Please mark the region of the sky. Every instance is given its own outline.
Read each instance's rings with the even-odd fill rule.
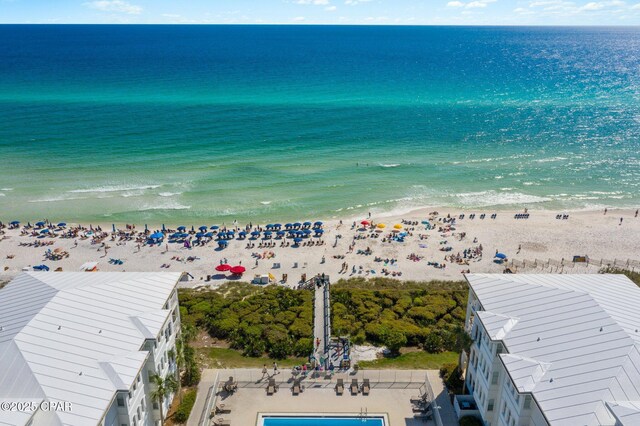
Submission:
[[[147,24],[298,24],[455,25],[640,25],[640,0],[605,0],[599,1],[577,0],[0,0],[0,23],[79,23],[102,24],[116,23]]]

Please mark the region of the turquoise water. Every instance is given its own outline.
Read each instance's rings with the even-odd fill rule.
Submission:
[[[240,220],[290,220],[354,216],[370,211],[405,210],[423,205],[494,209],[520,207],[557,209],[580,209],[607,206],[636,207],[640,202],[640,31],[630,28],[350,27],[283,26],[8,26],[0,27],[0,220],[48,218],[52,220],[153,223]]]
[[[385,424],[383,418],[370,418],[366,419],[338,417],[333,418],[329,417],[265,417],[263,420],[263,426],[384,426]]]

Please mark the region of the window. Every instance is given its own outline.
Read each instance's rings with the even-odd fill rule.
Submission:
[[[176,322],[177,318],[177,310],[174,308],[172,312],[172,318],[173,322]]]
[[[497,343],[496,350],[496,354],[500,354],[503,353],[504,349],[503,345],[501,343]]]
[[[526,395],[525,397],[524,404],[524,409],[529,409],[531,405],[531,399],[532,399],[530,395]]]
[[[143,413],[146,410],[144,398],[141,402],[141,406]]]
[[[487,410],[488,411],[493,411],[494,409],[494,399],[490,399],[488,403]]]
[[[120,407],[124,407],[125,405],[124,401],[124,397],[122,395],[118,395],[117,398],[117,405]]]
[[[132,392],[130,391],[128,391],[128,393],[129,401],[132,397]]]
[[[499,372],[495,371],[497,372],[493,372],[492,378],[491,380],[491,384],[498,384]]]
[[[139,421],[141,417],[141,410],[139,406],[137,409],[137,417]]]
[[[140,375],[138,375],[137,380],[138,383],[140,383],[141,379]]]
[[[159,405],[158,405],[157,401],[153,401],[153,409],[157,409],[155,410],[159,409]]]

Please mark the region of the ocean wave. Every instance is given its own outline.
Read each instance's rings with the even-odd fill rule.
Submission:
[[[566,157],[557,156],[555,157],[545,158],[534,160],[535,162],[539,163],[554,162],[568,160],[568,158]]]
[[[271,201],[260,201],[260,204],[265,205],[270,205],[271,203]]]
[[[0,188],[0,191],[13,191],[14,188]]]
[[[474,192],[468,193],[452,194],[451,197],[457,200],[459,204],[468,207],[475,207],[505,205],[515,205],[531,203],[541,203],[553,200],[551,198],[521,193],[501,193],[491,190],[488,191]]]
[[[380,167],[387,168],[393,168],[401,166],[401,164],[397,163],[383,164],[385,163],[380,163],[378,164]]]
[[[56,202],[62,201],[81,200],[89,198],[87,197],[77,197],[59,196],[55,196],[57,197],[42,198],[40,199],[28,200],[29,203],[37,203]]]
[[[161,192],[157,194],[162,197],[169,197],[179,195],[180,195],[184,192]]]
[[[3,193],[0,193],[0,197],[3,197],[7,195]]]
[[[187,210],[191,209],[191,206],[184,205],[177,203],[165,203],[167,204],[151,205],[145,205],[139,208],[138,211],[142,211],[163,210]]]
[[[540,183],[527,181],[528,182],[525,182],[521,183],[525,186],[538,186],[542,185]]]
[[[70,190],[66,192],[73,193],[91,193],[112,192],[129,191],[140,190],[155,189],[160,187],[162,185],[146,185],[134,186],[121,185],[117,186],[104,186],[92,188],[80,189]]]

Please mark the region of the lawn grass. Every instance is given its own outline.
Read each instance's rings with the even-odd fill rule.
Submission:
[[[254,368],[261,369],[265,363],[270,369],[275,361],[280,368],[288,368],[307,362],[306,358],[290,358],[278,360],[267,357],[244,357],[241,352],[233,349],[223,348],[198,348],[197,353],[198,359],[208,368]]]
[[[399,356],[391,358],[382,358],[372,361],[359,361],[358,366],[362,369],[439,369],[443,364],[452,363],[457,363],[459,354],[454,352],[445,352],[434,354],[428,353],[424,351],[416,351],[403,354]]]

